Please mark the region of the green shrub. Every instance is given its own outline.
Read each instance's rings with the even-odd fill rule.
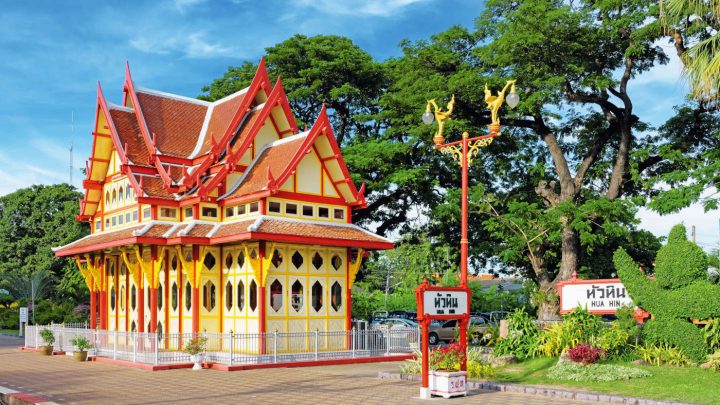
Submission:
[[[0,308],[0,329],[19,329],[19,314],[16,308]]]
[[[707,361],[703,366],[709,369],[717,371],[720,371],[720,351],[718,351],[713,354],[709,355],[708,354]]]
[[[539,330],[533,318],[526,312],[524,308],[519,308],[514,311],[506,318],[508,325],[508,336],[502,339],[494,346],[493,353],[497,356],[509,354],[513,354],[521,360],[530,357],[536,356],[540,334]]]
[[[716,318],[714,319],[710,319],[703,329],[703,334],[706,344],[710,350],[716,351],[720,349],[720,318]]]
[[[707,258],[701,248],[687,240],[686,231],[684,225],[676,225],[671,231],[667,244],[659,250],[655,263],[656,280],[649,279],[646,275],[639,271],[639,267],[623,249],[615,251],[614,262],[618,273],[635,304],[651,313],[654,317],[643,327],[642,338],[650,344],[664,344],[681,348],[686,355],[695,361],[702,361],[709,351],[703,332],[688,320],[695,319],[705,320],[720,317],[720,285],[707,282]]]
[[[603,321],[599,316],[591,314],[586,310],[578,307],[562,317],[562,323],[553,324],[542,332],[539,342],[538,349],[538,353],[550,357],[558,356],[571,347],[575,347],[583,343],[595,343],[602,332],[606,328]]]
[[[54,344],[55,338],[53,332],[49,329],[42,329],[39,333],[41,337],[46,344],[46,345],[50,346]]]
[[[592,381],[613,381],[647,377],[652,376],[649,372],[641,369],[617,365],[597,364],[592,364],[585,366],[569,362],[562,362],[551,368],[548,374],[549,378],[553,379],[585,382]]]
[[[473,361],[467,361],[467,378],[483,378],[492,377],[495,375],[495,371],[490,364]]]
[[[613,324],[612,326],[603,330],[597,339],[596,342],[599,347],[604,350],[605,356],[615,358],[622,355],[629,347],[629,343],[631,338],[629,332],[616,324]]]
[[[78,336],[72,339],[71,340],[71,344],[76,347],[80,351],[86,351],[89,349],[93,348],[93,345],[86,337],[82,336]]]
[[[661,344],[657,345],[653,344],[645,344],[647,345],[637,347],[635,352],[639,358],[648,363],[656,366],[667,365],[681,367],[692,364],[692,363],[681,349],[665,344]]]

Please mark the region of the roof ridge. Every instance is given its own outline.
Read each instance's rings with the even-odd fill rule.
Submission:
[[[108,109],[112,109],[127,112],[133,113],[134,109],[129,107],[109,102],[106,102]]]
[[[138,92],[157,96],[172,99],[179,101],[187,102],[202,105],[208,107],[213,103],[202,100],[170,93],[152,89],[140,86],[135,85],[134,89],[136,93]]]
[[[238,96],[247,93],[249,90],[250,86],[248,86],[238,91],[223,97],[217,100],[210,102],[214,105],[220,104]]]
[[[262,223],[268,220],[272,220],[296,223],[303,223],[307,224],[331,226],[341,227],[359,230],[365,233],[382,239],[390,243],[394,243],[389,239],[369,231],[357,225],[351,223],[329,222],[291,218],[279,217],[264,215],[260,215],[256,221],[257,225],[253,224],[254,229],[248,229],[251,231],[256,231]]]
[[[218,197],[218,200],[222,200],[236,191],[242,184],[258,161],[262,158],[266,151],[272,147],[300,139],[307,136],[310,131],[306,131],[286,138],[282,138],[264,145],[256,155],[255,158],[243,173],[236,183],[226,191],[226,193]]]

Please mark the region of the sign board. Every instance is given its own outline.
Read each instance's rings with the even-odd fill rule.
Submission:
[[[586,308],[590,313],[603,314],[615,314],[618,308],[625,306],[632,306],[633,302],[626,290],[620,279],[610,279],[584,280],[572,279],[558,285],[558,291],[560,298],[560,312],[565,313],[571,311],[577,307]]]
[[[28,321],[28,308],[26,307],[20,307],[19,310],[19,322],[22,323],[27,323]]]
[[[425,290],[423,295],[424,301],[424,313],[432,316],[435,315],[456,315],[461,316],[468,313],[468,295],[467,291],[451,291]]]

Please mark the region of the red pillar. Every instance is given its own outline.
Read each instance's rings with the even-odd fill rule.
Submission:
[[[91,289],[90,294],[90,328],[92,329],[96,329],[97,306],[96,297],[97,292]],[[94,283],[94,280],[91,281]]]
[[[157,329],[157,315],[158,311],[157,306],[158,302],[157,298],[157,288],[156,286],[157,280],[153,279],[150,282],[150,328],[149,333],[156,333]],[[157,251],[156,246],[151,246],[151,268],[153,272],[153,276],[154,278],[154,268],[156,259]]]
[[[198,281],[193,278],[194,284],[192,287],[192,333],[195,334],[199,333],[200,321],[200,309],[199,288],[197,287]],[[193,269],[192,267],[193,274],[197,276],[196,268],[197,266],[197,262],[200,258],[199,257],[199,245],[193,245],[193,254],[192,252],[193,260]]]
[[[137,331],[141,333],[145,333],[145,302],[144,281],[144,277],[141,266],[138,262],[138,270],[140,275],[139,279],[138,290],[138,324]]]
[[[260,273],[261,280],[257,280],[259,287],[259,323],[260,345],[260,354],[266,354],[266,341],[264,334],[266,331],[266,286],[261,285],[261,281],[264,277],[262,266],[264,255],[265,257],[265,243],[260,241],[259,250],[259,265],[261,266]]]
[[[465,131],[462,136],[462,188],[461,211],[462,211],[461,220],[461,286],[467,289],[468,267],[468,175],[468,140],[469,134]],[[461,346],[464,352],[467,353],[467,317],[460,321],[459,336]],[[466,371],[466,355],[461,362],[461,370]]]

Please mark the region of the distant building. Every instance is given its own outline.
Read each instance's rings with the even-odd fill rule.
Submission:
[[[75,259],[91,292],[91,326],[109,330],[169,333],[198,331],[247,333],[346,330],[350,329],[351,289],[365,250],[391,249],[394,243],[352,224],[353,210],[365,208],[364,187],[356,188],[347,169],[324,107],[310,129],[299,131],[280,80],[272,86],[262,61],[250,86],[213,103],[143,88],[134,83],[127,69],[121,104],[108,103],[98,85],[96,120],[78,219],[90,224],[92,234],[54,250],[56,255]]]

